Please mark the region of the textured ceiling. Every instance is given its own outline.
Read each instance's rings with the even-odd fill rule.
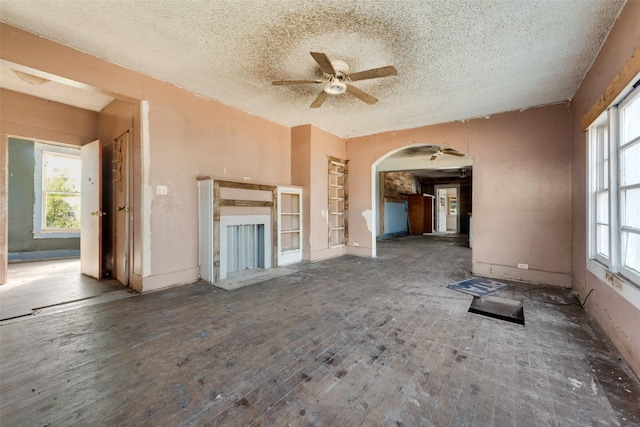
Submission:
[[[345,138],[490,115],[497,113],[565,101],[573,96],[625,2],[621,0],[527,0],[515,1],[481,0],[466,1],[390,0],[290,0],[123,0],[61,1],[1,0],[0,17],[2,21],[123,66],[164,80],[203,96],[288,126],[311,123]],[[319,110],[308,107],[320,91],[322,85],[271,86],[271,80],[314,79],[321,75],[309,51],[325,52],[330,58],[347,61],[352,72],[389,65],[397,67],[398,76],[358,82],[353,84],[381,100],[370,106],[347,93],[330,97]]]

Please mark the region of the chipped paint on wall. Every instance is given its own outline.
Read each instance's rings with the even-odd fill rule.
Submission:
[[[365,220],[368,229],[370,233],[373,233],[373,226],[372,211],[369,209],[362,212],[362,216]]]

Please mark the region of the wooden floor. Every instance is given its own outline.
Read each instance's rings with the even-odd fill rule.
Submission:
[[[553,305],[539,301],[572,302],[567,290],[535,290],[523,295],[522,291],[533,286],[513,286],[500,295],[524,301],[526,326],[467,313],[472,296],[448,289],[447,285],[470,277],[470,250],[457,238],[403,237],[379,243],[377,259],[346,257],[300,266],[299,272],[230,292],[200,283],[0,325],[0,422],[1,426],[116,425],[186,425],[349,426],[368,425],[441,426],[599,426],[640,425],[640,385],[579,305]]]
[[[35,316],[49,311],[62,310],[70,306],[87,305],[128,296],[132,290],[123,286],[116,279],[98,280],[81,274],[80,258],[74,259],[65,259],[11,263],[8,269],[8,282],[0,287],[0,321],[27,316]]]

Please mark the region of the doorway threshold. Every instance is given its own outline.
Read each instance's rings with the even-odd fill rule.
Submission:
[[[0,319],[0,326],[7,324],[18,322],[35,318],[77,309],[83,307],[95,305],[140,295],[138,292],[132,289],[121,289],[123,290],[114,291],[104,294],[96,296],[92,296],[75,300],[31,309],[31,313],[25,314],[3,319]]]

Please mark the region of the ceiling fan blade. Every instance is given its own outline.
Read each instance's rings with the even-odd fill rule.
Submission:
[[[430,159],[430,161],[432,161],[436,159],[437,159],[438,156],[436,155],[432,155]]]
[[[326,54],[318,52],[310,52],[315,61],[317,62],[321,69],[325,74],[331,75],[335,75],[336,73],[334,68]]]
[[[464,154],[452,149],[444,149],[443,152],[444,154],[455,155],[453,156],[463,157],[466,155]]]
[[[320,80],[283,80],[281,81],[273,81],[272,84],[277,86],[286,85],[306,84],[321,83],[324,81]]]
[[[386,66],[384,67],[377,68],[355,73],[349,75],[349,80],[354,81],[370,79],[391,76],[397,75],[397,70],[392,66]]]
[[[328,96],[328,94],[326,92],[322,91],[313,102],[310,106],[312,108],[319,108],[324,102]]]
[[[346,91],[352,95],[360,99],[366,103],[372,105],[370,104],[374,104],[379,101],[378,100],[378,99],[361,90],[356,87],[349,84],[346,84]]]

